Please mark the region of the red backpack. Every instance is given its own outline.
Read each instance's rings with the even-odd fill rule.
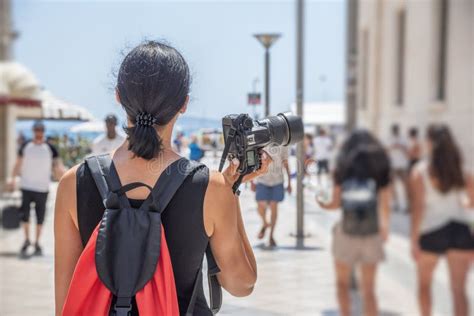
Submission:
[[[180,315],[172,264],[161,220],[161,214],[186,178],[201,165],[182,158],[172,163],[160,176],[154,188],[139,182],[130,183],[122,186],[116,170],[109,155],[89,157],[86,161],[104,203],[105,209],[102,219],[91,235],[77,263],[62,312],[62,316],[131,316],[133,298],[135,298],[139,316],[152,316],[156,315],[175,316]],[[219,311],[222,301],[222,293],[217,278],[218,269],[209,245],[206,251],[211,309],[214,314]],[[147,187],[151,194],[138,209],[132,208],[125,192],[143,186]],[[199,285],[202,279],[202,270],[198,270],[190,302],[185,315],[192,316]]]

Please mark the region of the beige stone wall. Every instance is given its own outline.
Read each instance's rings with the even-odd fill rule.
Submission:
[[[433,0],[362,0],[359,9],[359,75],[360,73],[358,90],[359,98],[358,121],[359,125],[373,129],[385,142],[388,138],[390,126],[394,123],[398,123],[405,133],[410,126],[417,126],[422,129],[431,122],[446,122],[451,126],[462,149],[468,166],[474,170],[474,17],[474,0],[455,0],[449,1],[447,48],[447,70],[446,99],[436,100],[436,78],[438,63],[437,50],[439,38],[439,0]],[[406,9],[405,68],[403,83],[405,92],[402,106],[396,106],[397,41],[398,23],[397,17],[399,10]],[[368,64],[363,70],[364,47],[362,35],[365,30],[369,35]],[[365,70],[367,79],[365,94],[367,101],[364,108],[361,104],[364,86],[362,82]]]

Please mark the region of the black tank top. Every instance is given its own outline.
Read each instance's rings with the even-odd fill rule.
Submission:
[[[180,314],[184,315],[188,307],[197,273],[201,265],[209,239],[205,231],[203,217],[203,204],[209,178],[209,170],[204,165],[189,176],[178,190],[162,214],[162,221],[173,267],[178,299]],[[90,171],[86,164],[81,164],[76,173],[77,185],[77,214],[80,233],[83,245],[86,245],[93,231],[101,219],[104,211],[104,207],[99,192],[96,187]],[[212,316],[204,295],[202,283],[198,285],[198,293],[194,310],[194,316]],[[138,208],[143,201],[130,199],[132,207]],[[134,299],[132,315],[138,315]]]

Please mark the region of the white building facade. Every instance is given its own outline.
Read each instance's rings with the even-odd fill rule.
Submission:
[[[373,130],[384,142],[388,139],[391,125],[398,124],[405,135],[410,127],[418,127],[423,137],[426,125],[433,122],[445,122],[451,127],[462,150],[467,164],[474,171],[474,4],[474,0],[358,0],[358,22],[357,71],[358,75],[357,94],[357,125]]]

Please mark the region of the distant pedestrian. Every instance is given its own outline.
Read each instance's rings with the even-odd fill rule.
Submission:
[[[25,135],[21,132],[20,132],[17,138],[17,147],[18,149],[21,148],[26,141]]]
[[[419,133],[417,128],[416,127],[412,127],[409,131],[408,157],[409,159],[409,171],[413,170],[412,169],[421,158],[422,154],[422,147],[419,138]]]
[[[256,193],[256,199],[258,208],[258,212],[262,221],[262,227],[258,235],[258,239],[263,239],[268,228],[270,229],[269,240],[269,246],[274,247],[277,245],[274,237],[274,232],[276,225],[278,214],[278,204],[284,200],[285,190],[284,182],[285,183],[284,171],[286,173],[287,181],[286,190],[290,195],[292,191],[291,180],[291,175],[288,160],[288,148],[283,146],[270,145],[264,148],[272,160],[267,173],[257,178],[253,184],[252,182],[252,188]],[[270,208],[270,222],[268,222],[267,213],[267,208]]]
[[[199,145],[197,136],[193,135],[191,139],[191,143],[189,145],[190,154],[189,159],[192,160],[197,161],[199,162],[204,156],[204,151]]]
[[[327,134],[326,130],[321,127],[318,130],[318,135],[314,139],[314,146],[317,165],[318,171],[317,170],[318,176],[318,183],[322,186],[322,175],[327,175],[331,169],[329,164],[331,156],[331,152],[333,145],[331,138]]]
[[[432,308],[431,289],[433,274],[439,259],[443,256],[447,259],[454,309],[452,314],[458,316],[469,316],[468,297],[466,290],[470,261],[474,256],[474,236],[470,230],[466,208],[474,208],[474,178],[463,171],[462,156],[448,127],[442,123],[428,126],[427,133],[427,144],[428,159],[419,163],[412,172],[410,180],[412,192],[412,230],[411,234],[412,254],[417,264],[418,278],[418,295],[421,315],[426,316],[431,315]],[[463,201],[462,196],[468,198]]]
[[[393,124],[391,130],[391,136],[388,147],[391,164],[394,183],[393,188],[394,210],[402,210],[401,198],[396,190],[395,181],[399,180],[401,184],[406,197],[408,199],[408,189],[407,185],[408,177],[408,169],[409,165],[408,156],[408,147],[405,138],[401,135],[399,125],[397,124]]]
[[[183,144],[183,140],[184,136],[182,132],[178,132],[176,136],[173,141],[173,145],[175,150],[179,153],[181,153]]]
[[[362,291],[363,305],[365,310],[364,315],[375,316],[379,314],[377,300],[375,293],[375,285],[377,266],[384,258],[384,252],[383,245],[388,236],[389,230],[390,200],[390,172],[389,159],[381,144],[367,131],[359,130],[352,133],[344,143],[338,155],[334,177],[335,184],[331,201],[324,201],[318,197],[317,201],[322,208],[330,210],[342,208],[342,218],[333,229],[332,253],[334,257],[338,300],[341,316],[350,316],[350,299],[351,277],[354,268],[361,268],[361,282],[359,287]]]
[[[313,135],[306,133],[304,138],[303,147],[304,145],[305,159],[305,164],[304,162],[305,168],[305,175],[309,174],[308,170],[309,168],[315,161],[314,156],[315,158],[315,150],[314,146]]]
[[[20,257],[26,257],[31,243],[29,228],[30,209],[32,202],[35,205],[36,217],[37,222],[34,248],[34,255],[42,256],[42,249],[39,242],[45,217],[48,193],[53,173],[56,177],[60,178],[64,172],[62,165],[59,161],[58,152],[56,148],[45,140],[45,125],[40,121],[36,121],[33,125],[33,140],[25,142],[19,149],[17,158],[13,169],[12,176],[7,188],[12,192],[15,188],[15,181],[16,177],[20,176],[20,187],[22,194],[22,201],[20,209],[24,232],[25,239],[20,251]]]
[[[117,123],[117,118],[114,114],[110,114],[106,116],[105,121],[106,132],[98,137],[93,141],[92,148],[92,155],[96,155],[110,153],[119,147],[125,141],[124,137],[117,133],[116,129]]]

